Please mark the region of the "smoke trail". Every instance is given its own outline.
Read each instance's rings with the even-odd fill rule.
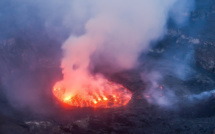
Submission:
[[[189,101],[186,102],[195,103],[200,103],[201,102],[202,103],[206,101],[209,101],[210,99],[214,99],[215,95],[214,97],[215,93],[215,90],[210,90],[212,91],[207,91],[197,94],[193,94],[189,96],[188,96],[185,98]]]

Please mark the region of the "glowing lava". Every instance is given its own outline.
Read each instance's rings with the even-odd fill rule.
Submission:
[[[63,82],[59,82],[54,86],[53,91],[53,93],[57,99],[66,104],[76,107],[97,107],[104,108],[119,107],[127,104],[130,100],[132,95],[130,91],[121,85],[120,85],[106,80],[99,84],[98,83],[95,87],[95,84],[91,85],[88,85],[84,87],[81,87],[84,89],[78,89],[80,90],[75,89],[75,90],[65,88],[65,86],[61,83]],[[72,92],[72,91],[76,91],[77,92]],[[98,80],[94,80],[92,81],[96,81]]]

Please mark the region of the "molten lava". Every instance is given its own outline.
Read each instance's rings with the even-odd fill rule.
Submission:
[[[61,101],[63,103],[76,107],[97,107],[104,108],[119,107],[127,104],[130,100],[132,95],[130,91],[121,85],[120,85],[106,80],[101,83],[95,86],[95,84],[83,86],[82,89],[74,89],[76,90],[66,88],[65,85],[61,84],[64,82],[57,82],[53,89],[53,93],[57,99]],[[93,80],[93,82],[97,81],[98,80]],[[76,92],[71,92],[74,91]]]

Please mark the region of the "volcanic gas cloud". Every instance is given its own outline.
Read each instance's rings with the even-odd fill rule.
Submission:
[[[55,84],[53,88],[53,94],[61,101],[72,106],[85,107],[91,106],[94,107],[110,107],[121,106],[127,104],[131,98],[131,92],[123,86],[108,80],[100,73],[91,73],[99,63],[104,68],[102,69],[112,73],[130,69],[137,65],[137,59],[141,52],[147,51],[151,42],[159,40],[164,36],[166,28],[166,23],[172,8],[181,3],[187,4],[185,0],[113,0],[103,1],[99,0],[83,1],[76,0],[72,2],[71,12],[74,22],[74,26],[78,26],[80,30],[79,34],[72,32],[71,36],[65,42],[62,47],[64,54],[61,65],[63,75],[63,79]],[[183,21],[182,17],[178,17],[182,19],[178,22]],[[176,11],[171,13],[176,15]],[[179,12],[178,16],[182,16]]]

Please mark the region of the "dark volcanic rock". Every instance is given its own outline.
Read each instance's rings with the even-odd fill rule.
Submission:
[[[206,43],[205,43],[200,46],[199,47],[196,52],[197,63],[205,69],[211,72],[215,73],[215,52],[214,54],[215,50],[215,44],[211,42],[209,43],[210,42]]]
[[[29,129],[29,127],[25,124],[23,122],[12,119],[2,115],[0,115],[0,133],[3,134],[30,134]]]
[[[161,83],[166,87],[172,89],[176,94],[181,97],[195,93],[211,90],[215,87],[215,39],[214,35],[215,31],[215,0],[196,0],[196,10],[191,13],[190,22],[187,26],[178,28],[170,22],[168,32],[164,39],[151,48],[147,54],[144,53],[139,59],[141,66],[136,69],[118,73],[113,76],[108,76],[108,78],[123,85],[132,91],[133,95],[132,99],[127,106],[119,108],[107,109],[64,109],[64,107],[54,105],[52,96],[50,90],[46,90],[41,99],[44,104],[42,110],[46,108],[50,108],[56,113],[47,115],[29,114],[27,108],[22,111],[17,111],[11,107],[11,102],[8,100],[3,83],[7,82],[9,86],[14,82],[18,83],[16,87],[19,87],[19,82],[33,81],[34,86],[43,86],[43,88],[50,89],[53,83],[62,77],[60,68],[61,50],[61,42],[50,37],[44,27],[43,23],[37,17],[29,19],[25,30],[16,28],[17,31],[13,31],[14,25],[11,29],[9,22],[17,20],[6,19],[7,24],[0,26],[3,30],[0,34],[0,95],[0,134],[90,134],[183,134],[213,134],[215,127],[215,115],[214,99],[199,103],[186,105],[187,101],[179,100],[183,103],[175,109],[167,109],[149,104],[141,97],[146,85],[141,79],[141,73],[146,70],[158,67],[158,71],[164,72],[164,79]],[[180,71],[176,70],[178,64],[186,72],[190,73],[189,77],[180,76]],[[26,76],[27,80],[18,79],[11,79],[14,75]],[[0,10],[8,11],[1,6]],[[48,99],[49,103],[45,103]]]

